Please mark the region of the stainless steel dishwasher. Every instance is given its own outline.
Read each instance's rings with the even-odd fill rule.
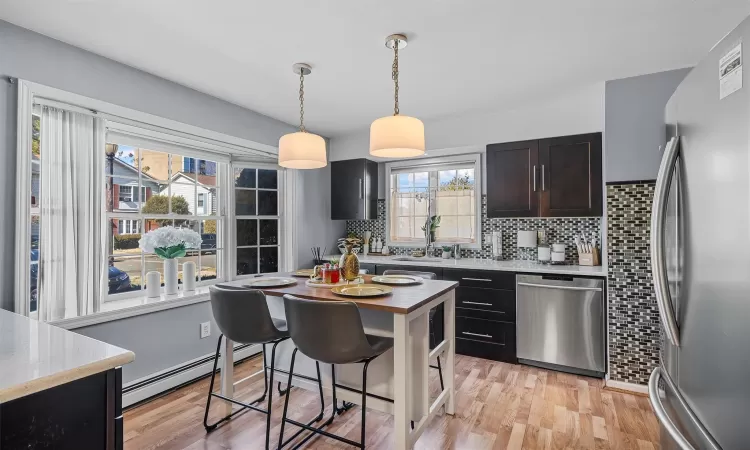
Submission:
[[[605,363],[606,342],[604,309],[604,281],[599,279],[580,278],[557,275],[542,276],[534,275],[518,275],[516,280],[517,324],[517,357],[521,363],[585,375],[603,377],[606,370]]]

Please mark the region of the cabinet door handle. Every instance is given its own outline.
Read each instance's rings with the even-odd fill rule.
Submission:
[[[461,303],[474,305],[489,306],[494,306],[490,303],[477,302],[469,301],[464,301]]]
[[[462,334],[472,336],[487,338],[492,338],[492,336],[487,334],[481,334],[477,333],[467,332],[463,331]]]
[[[479,278],[463,277],[462,280],[469,281],[475,281],[488,282],[492,282],[492,279]]]
[[[359,181],[359,198],[362,199],[363,199],[363,179],[360,178]]]
[[[541,165],[541,172],[542,182],[542,186],[541,190],[544,191],[545,191],[545,166],[543,165]]]
[[[536,182],[537,176],[537,167],[535,164],[533,167],[533,191],[536,192],[537,190],[537,180]]]

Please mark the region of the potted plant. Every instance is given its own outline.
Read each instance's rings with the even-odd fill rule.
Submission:
[[[451,256],[451,252],[452,250],[450,246],[443,246],[442,249],[442,258],[447,259],[449,259]]]
[[[441,216],[433,215],[426,221],[425,225],[421,227],[421,230],[426,233],[426,228],[429,223],[429,236],[430,242],[435,242],[435,234],[436,230],[440,227]]]
[[[176,228],[170,226],[158,228],[143,235],[139,242],[139,246],[145,253],[154,253],[164,260],[164,277],[165,293],[168,295],[176,294],[178,284],[177,275],[178,267],[177,258],[184,257],[187,249],[200,249],[202,241],[200,234],[190,229]]]

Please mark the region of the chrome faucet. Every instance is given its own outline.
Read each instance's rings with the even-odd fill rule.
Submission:
[[[427,193],[416,193],[415,200],[418,202],[426,201],[427,205],[427,218],[425,222],[424,230],[425,236],[425,241],[424,256],[427,257],[428,253],[431,243],[430,238],[431,222],[432,216],[431,218],[430,205],[431,201],[429,189]]]

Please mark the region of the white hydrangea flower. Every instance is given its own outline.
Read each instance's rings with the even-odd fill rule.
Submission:
[[[143,235],[139,242],[139,246],[144,252],[153,253],[157,247],[163,249],[176,246],[184,246],[184,248],[196,249],[200,249],[202,241],[200,234],[192,230],[185,228],[175,228],[171,226],[166,226],[155,229]]]

